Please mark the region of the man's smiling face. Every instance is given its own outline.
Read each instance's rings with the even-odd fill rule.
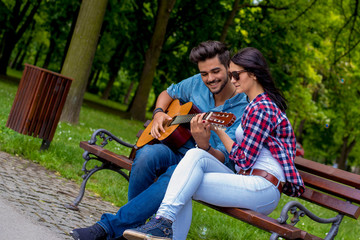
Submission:
[[[226,67],[220,62],[217,56],[216,57],[199,62],[198,63],[198,67],[203,81],[209,89],[213,94],[218,94],[223,90],[226,85],[228,81],[228,76]]]

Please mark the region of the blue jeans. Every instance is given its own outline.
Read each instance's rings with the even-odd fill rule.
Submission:
[[[108,213],[103,214],[100,221],[98,223],[106,230],[109,239],[120,237],[126,229],[133,228],[143,224],[150,217],[155,214],[162,201],[172,174],[178,162],[182,159],[183,155],[175,152],[165,145],[161,144],[155,144],[153,145],[146,145],[137,151],[132,167],[129,184],[128,196],[129,202],[120,208],[116,215]],[[157,177],[159,178],[154,182]]]

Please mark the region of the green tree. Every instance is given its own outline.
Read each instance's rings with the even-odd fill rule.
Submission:
[[[71,87],[61,116],[61,121],[66,121],[72,123],[78,123],[80,110],[83,100],[83,96],[85,92],[87,83],[91,68],[92,63],[98,42],[99,35],[107,5],[107,0],[84,0],[81,5],[75,29],[61,73],[66,76],[73,78],[74,80]]]
[[[154,33],[151,40],[148,50],[146,50],[144,67],[142,73],[137,91],[136,92],[135,98],[130,110],[131,117],[135,119],[144,121],[145,119],[146,105],[152,84],[156,68],[163,44],[165,37],[166,29],[170,14],[175,4],[176,0],[158,0],[158,11],[156,17],[156,21],[154,29]]]
[[[13,0],[9,3],[10,2],[2,0],[0,7],[6,7],[6,9],[2,11],[6,12],[6,24],[2,27],[4,27],[2,37],[0,44],[0,74],[6,75],[7,67],[9,63],[12,52],[16,44],[20,39],[33,20],[35,15],[39,8],[42,0],[32,0],[24,1],[16,0],[14,4]]]

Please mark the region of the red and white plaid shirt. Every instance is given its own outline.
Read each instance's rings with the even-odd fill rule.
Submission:
[[[286,182],[283,188],[283,192],[289,196],[298,197],[304,192],[304,186],[303,181],[299,173],[295,167],[294,161],[296,150],[296,139],[290,123],[285,115],[269,97],[267,93],[263,93],[259,95],[247,106],[241,119],[242,127],[244,131],[244,140],[239,144],[235,142],[230,153],[229,158],[235,162],[241,169],[246,170],[252,167],[257,159],[263,146],[269,149],[274,158],[280,163],[285,174]]]

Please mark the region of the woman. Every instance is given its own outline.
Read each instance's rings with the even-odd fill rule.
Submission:
[[[275,209],[279,201],[281,192],[294,197],[300,196],[304,192],[303,182],[294,164],[296,145],[294,133],[285,113],[287,107],[285,99],[277,89],[272,79],[266,62],[260,51],[254,48],[245,48],[232,57],[229,66],[229,76],[236,89],[237,93],[245,92],[250,102],[241,118],[241,124],[236,131],[236,143],[225,132],[214,129],[224,144],[229,153],[229,158],[234,161],[237,175],[220,162],[220,158],[215,157],[209,153],[212,146],[206,146],[202,143],[202,149],[193,149],[188,152],[174,171],[165,196],[155,218],[143,226],[125,231],[124,236],[128,239],[176,239],[186,239],[191,220],[191,198],[224,207],[234,207],[250,209],[267,215]],[[191,127],[193,134],[210,134],[210,124],[202,120],[203,114],[193,118]]]

